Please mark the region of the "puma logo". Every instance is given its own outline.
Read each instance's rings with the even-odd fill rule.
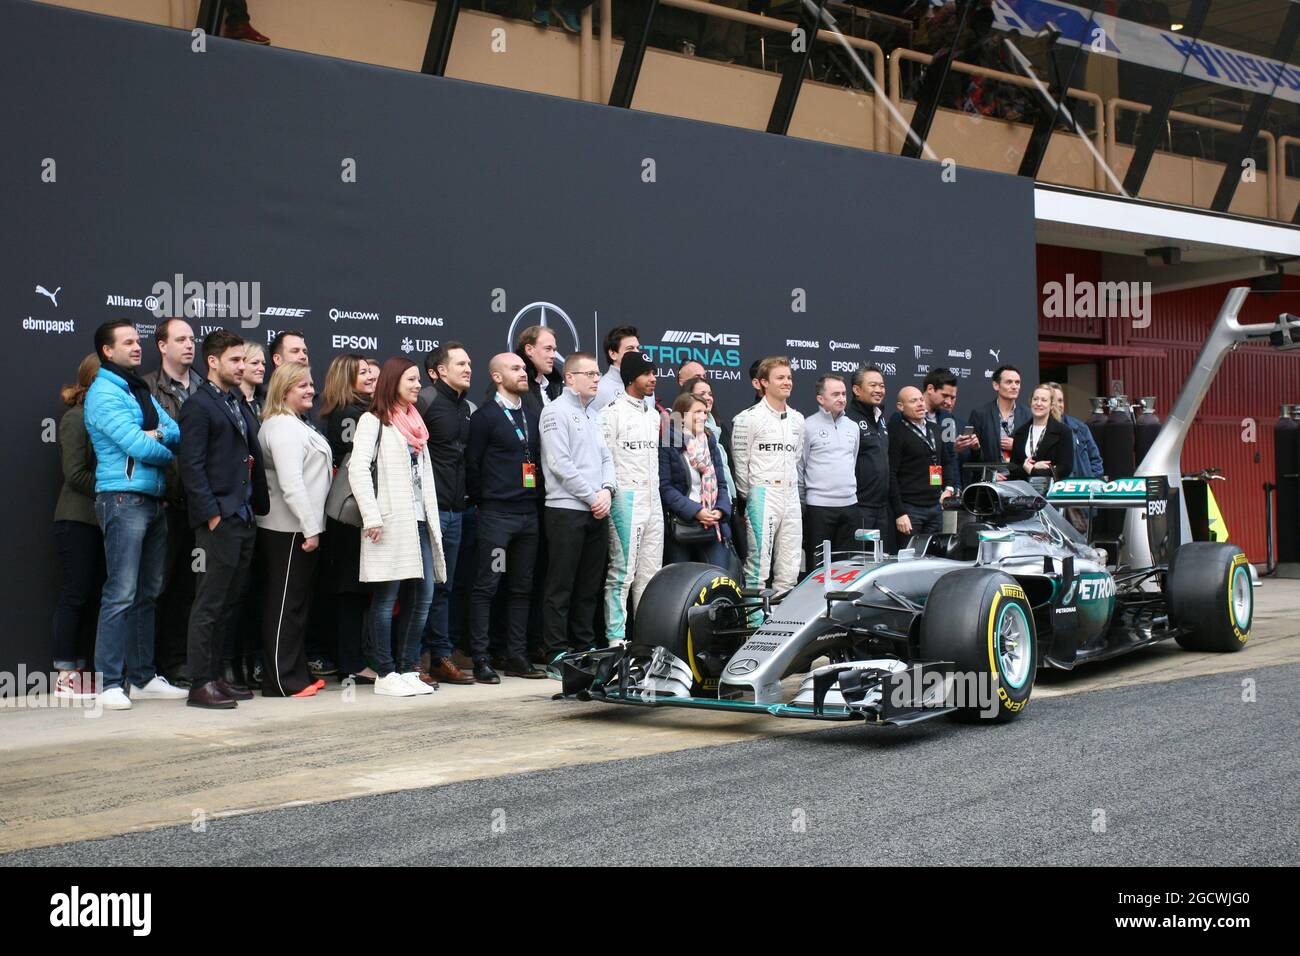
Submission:
[[[42,285],[37,285],[35,289],[35,293],[43,295],[51,299],[57,309],[58,305],[57,296],[61,291],[61,287],[56,288],[53,292],[47,291]]]
[[[996,361],[1000,361],[1000,349],[995,350],[991,348],[988,349],[989,353]]]

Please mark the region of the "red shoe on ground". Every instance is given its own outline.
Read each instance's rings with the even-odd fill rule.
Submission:
[[[270,39],[259,32],[248,21],[234,25],[227,25],[222,32],[222,37],[263,45],[270,45]]]

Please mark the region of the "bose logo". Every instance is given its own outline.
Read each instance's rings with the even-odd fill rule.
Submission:
[[[264,310],[259,314],[266,316],[296,318],[301,318],[305,317],[310,313],[311,309],[304,309],[281,307],[272,307]]]
[[[878,353],[893,354],[897,352],[899,347],[895,346],[877,345],[870,350],[874,353]]]

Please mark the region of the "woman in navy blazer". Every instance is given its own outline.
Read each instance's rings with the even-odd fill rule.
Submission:
[[[732,506],[727,490],[721,455],[717,442],[704,426],[708,413],[705,403],[694,395],[682,393],[674,403],[667,430],[667,439],[659,449],[659,473],[661,502],[665,509],[667,523],[671,524],[674,518],[714,526],[715,537],[706,543],[690,546],[676,544],[672,528],[666,528],[664,562],[699,561],[725,567],[729,566],[727,546],[732,538],[729,522]],[[704,477],[688,462],[686,441],[680,427],[684,422],[698,440],[707,440],[717,487],[717,497],[712,509],[706,510],[700,502]],[[710,511],[720,513],[720,519],[711,520]]]

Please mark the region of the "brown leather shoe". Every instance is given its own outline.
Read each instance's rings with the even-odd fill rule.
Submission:
[[[439,658],[431,669],[431,673],[437,680],[452,684],[466,685],[475,683],[474,678],[460,670],[449,657]]]
[[[423,664],[416,664],[415,671],[424,684],[436,690],[439,685],[437,678],[430,674]]]
[[[254,696],[253,692],[249,690],[239,690],[235,688],[224,678],[218,678],[214,683],[217,689],[226,697],[236,701],[245,700],[252,700]]]
[[[211,709],[232,709],[237,707],[237,701],[223,693],[215,681],[210,681],[201,685],[195,684],[191,687],[187,701],[187,706]]]

